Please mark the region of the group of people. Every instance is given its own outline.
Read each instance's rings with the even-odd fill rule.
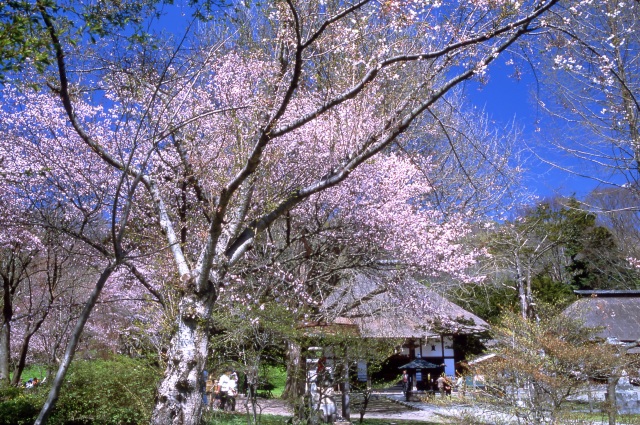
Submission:
[[[27,388],[34,388],[43,383],[47,378],[46,375],[42,381],[37,378],[32,378],[28,380],[28,381],[24,383],[24,387]]]
[[[236,372],[228,368],[216,381],[210,376],[206,379],[205,386],[205,395],[204,402],[207,409],[213,408],[223,410],[235,411],[235,399],[238,393],[238,376]]]
[[[438,391],[442,397],[447,396],[451,396],[453,385],[452,381],[443,373],[443,374],[434,381],[429,382],[435,392],[436,385]],[[413,387],[413,376],[408,373],[407,370],[403,370],[402,377],[402,386],[406,401],[410,401],[411,394]]]
[[[36,387],[40,384],[40,380],[36,377],[33,378],[28,380],[25,384],[25,388],[31,388]]]
[[[452,388],[453,388],[453,384],[445,374],[444,373],[436,380],[438,389],[439,393],[440,391],[441,396],[451,396]]]

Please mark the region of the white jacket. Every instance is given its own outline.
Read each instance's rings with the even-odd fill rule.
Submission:
[[[233,382],[230,377],[226,374],[224,374],[220,377],[219,381],[220,391],[225,392],[229,392],[232,388],[232,382]]]

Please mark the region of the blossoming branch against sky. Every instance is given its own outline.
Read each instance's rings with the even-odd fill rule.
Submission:
[[[541,89],[540,70],[532,68],[531,63],[515,64],[513,60],[505,56],[488,66],[481,82],[473,79],[465,83],[465,92],[475,107],[487,114],[491,123],[507,132],[514,126],[521,135],[520,146],[520,159],[524,161],[524,174],[523,181],[524,189],[538,199],[554,196],[575,196],[582,199],[601,183],[593,179],[594,171],[589,169],[574,157],[554,148],[549,142],[549,137],[555,137],[564,130],[551,123],[536,99]],[[193,9],[184,5],[164,5],[163,12],[155,23],[155,27],[163,30],[177,38],[182,37],[186,31],[195,32],[209,24],[188,19],[193,14]],[[611,180],[613,176],[602,176],[602,180]]]
[[[545,128],[544,112],[536,102],[536,93],[540,88],[531,69],[523,69],[518,77],[514,77],[515,68],[505,60],[497,60],[487,72],[487,81],[481,84],[476,81],[470,82],[466,88],[468,95],[477,108],[485,111],[489,116],[492,123],[499,127],[509,127],[514,125],[521,131],[523,155],[526,160],[524,167],[526,170],[523,183],[537,198],[551,197],[556,195],[567,196],[574,195],[582,200],[586,195],[597,187],[599,183],[592,179],[578,175],[559,167],[569,167],[581,169],[582,164],[572,157],[563,156],[562,152],[554,151],[545,143],[545,139],[551,136],[550,128]]]

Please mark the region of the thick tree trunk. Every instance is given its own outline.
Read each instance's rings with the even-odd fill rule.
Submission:
[[[295,400],[303,396],[305,391],[306,373],[305,369],[302,364],[303,360],[300,345],[292,341],[288,342],[287,361],[287,377],[282,397],[295,403]]]
[[[208,353],[208,326],[211,310],[215,302],[214,291],[206,295],[186,294],[181,301],[179,309],[178,327],[171,340],[164,377],[159,387],[155,407],[151,421],[152,425],[196,425],[200,423],[200,418],[203,401],[201,390],[203,386],[202,375]]]
[[[20,352],[18,356],[18,361],[14,369],[13,376],[11,382],[12,385],[17,386],[20,382],[23,371],[26,365],[26,359],[28,352],[30,341],[33,335],[39,330],[42,325],[48,314],[48,310],[31,326],[27,330],[26,334],[24,335],[22,343],[20,348]]]
[[[351,420],[350,399],[350,383],[349,381],[348,370],[344,379],[341,397],[342,410],[341,413],[343,418],[347,420]]]
[[[0,329],[0,383],[9,384],[10,376],[9,368],[10,358],[10,346],[11,324],[13,310],[11,292],[11,287],[10,283],[7,279],[3,279],[3,292],[2,321]]]
[[[26,359],[30,340],[33,334],[31,333],[26,335],[23,341],[18,358],[18,361],[14,369],[13,376],[11,380],[11,385],[16,386],[21,382],[22,373],[26,364]]]
[[[342,407],[342,417],[347,420],[351,420],[350,399],[350,390],[351,392],[350,383],[349,364],[349,360],[347,354],[347,350],[345,347],[344,356],[343,374],[342,379],[343,385],[341,397]]]
[[[9,368],[10,356],[10,323],[5,320],[4,319],[2,325],[0,328],[0,383],[9,384],[10,376]]]
[[[608,377],[606,397],[606,406],[608,417],[608,425],[615,425],[616,423],[617,410],[616,395],[616,387],[619,381],[620,377],[616,375]]]
[[[294,406],[294,416],[297,421],[302,421],[307,417],[311,407],[306,405],[305,401],[306,371],[306,361],[302,354],[302,349],[300,345],[292,341],[289,341],[287,355],[287,380],[285,384],[285,389],[282,396]]]
[[[527,271],[526,286],[526,301],[527,299],[526,306],[527,310],[526,315],[529,320],[537,319],[537,314],[535,308],[535,304],[533,300],[532,290],[531,273],[531,267],[529,267]]]
[[[527,320],[528,304],[526,289],[526,284],[524,276],[518,255],[516,254],[515,258],[516,272],[516,280],[518,292],[518,296],[520,301],[521,315],[524,320]]]

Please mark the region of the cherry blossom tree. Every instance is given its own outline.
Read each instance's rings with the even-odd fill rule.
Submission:
[[[108,279],[121,267],[136,271],[135,265],[127,263],[133,246],[126,244],[123,230],[128,222],[132,193],[131,188],[122,188],[121,179],[98,161],[85,161],[90,150],[81,144],[73,143],[74,130],[66,125],[66,119],[55,100],[32,90],[22,91],[16,87],[6,87],[2,94],[6,108],[2,123],[4,131],[0,145],[0,154],[4,159],[1,170],[4,204],[11,213],[4,218],[13,227],[37,235],[52,231],[81,243],[84,249],[72,253],[76,260],[85,256],[85,261],[80,263],[80,269],[91,270],[95,273],[85,275],[77,272],[73,277],[80,279],[89,275],[96,283],[84,291],[77,288],[62,295],[56,294],[58,302],[84,299],[78,312],[75,307],[53,303],[48,306],[57,311],[55,319],[77,317],[75,324],[63,323],[60,332],[52,335],[54,352],[67,341],[49,397],[43,409],[45,421],[56,401],[66,372],[81,341],[81,335]],[[29,326],[23,329],[24,338],[31,338],[37,327]],[[26,93],[35,96],[30,99],[34,103],[23,109],[22,101]],[[95,117],[101,108],[86,110]],[[55,248],[65,250],[65,243],[59,243]],[[48,267],[46,273],[53,273],[56,267]],[[35,301],[36,297],[27,297],[29,303]]]
[[[29,246],[29,241],[38,244],[38,239],[30,238],[22,241],[14,240],[5,242],[2,251],[0,274],[2,281],[2,326],[0,334],[0,379],[5,383],[9,383],[10,378],[9,367],[10,369],[12,329],[14,325],[14,316],[17,312],[15,304],[16,298],[28,283],[31,277],[31,264],[37,254],[38,249],[33,245]],[[27,236],[23,232],[20,236]]]
[[[97,279],[95,269],[101,265],[92,259],[95,254],[84,244],[78,242],[82,237],[81,225],[75,230],[71,218],[72,209],[66,208],[67,216],[63,218],[61,209],[55,207],[55,197],[61,195],[48,186],[42,184],[46,177],[45,164],[39,163],[44,168],[38,169],[38,161],[49,160],[50,151],[44,149],[40,156],[34,154],[28,157],[32,169],[25,170],[20,167],[27,158],[19,152],[3,163],[1,184],[4,190],[0,200],[3,213],[0,225],[2,229],[2,260],[0,270],[3,293],[3,309],[2,356],[0,360],[7,384],[9,380],[9,364],[15,364],[11,385],[19,385],[24,365],[35,360],[49,366],[60,363],[59,354],[70,337],[70,324],[80,317],[81,304],[91,292],[90,282]],[[118,338],[109,338],[109,334],[102,329],[98,332],[85,334],[84,341],[95,345],[100,336],[110,348]],[[98,316],[98,323],[117,323],[110,317]],[[8,147],[15,148],[15,144],[3,144],[3,150]],[[112,305],[112,300],[103,300],[100,305],[107,303]],[[90,327],[96,327],[96,321],[89,321]],[[84,228],[87,233],[95,231]]]
[[[57,82],[33,80],[51,91],[32,91],[33,85],[4,90],[3,131],[23,149],[40,150],[53,145],[42,187],[56,187],[65,196],[59,202],[74,202],[77,220],[104,215],[110,220],[106,238],[95,240],[85,234],[77,235],[110,260],[85,310],[90,310],[108,277],[120,266],[136,269],[135,259],[168,249],[174,261],[173,286],[181,293],[165,371],[152,423],[196,424],[201,407],[200,380],[207,354],[207,321],[222,289],[244,284],[232,278],[242,274],[249,251],[274,222],[290,214],[308,214],[312,206],[368,224],[362,228],[396,258],[416,257],[415,251],[427,254],[417,265],[436,265],[455,275],[471,261],[454,243],[460,223],[454,216],[448,220],[422,205],[420,197],[428,188],[416,187],[420,170],[429,168],[427,157],[411,158],[423,135],[442,128],[439,106],[459,83],[483,74],[490,63],[523,36],[534,34],[556,0],[528,2],[465,2],[444,5],[425,1],[281,2],[258,5],[249,3],[224,11],[229,32],[219,32],[176,50],[158,46],[151,55],[145,44],[134,50],[118,49],[117,37],[78,49],[63,36],[51,8],[43,4],[39,10],[55,53]],[[51,395],[45,411],[56,401]],[[47,421],[44,413],[37,423]],[[394,237],[385,234],[392,227]]]
[[[246,254],[244,263],[252,265],[243,269],[242,275],[232,276],[230,280],[239,283],[222,289],[218,305],[228,305],[231,311],[239,301],[256,310],[274,302],[283,307],[300,323],[308,322],[330,324],[338,317],[353,314],[358,305],[337,309],[328,307],[325,303],[339,288],[352,283],[356,273],[366,271],[381,272],[393,270],[395,277],[384,280],[364,298],[377,296],[384,292],[402,293],[407,304],[388,307],[405,308],[412,303],[414,288],[397,275],[412,272],[439,278],[444,276],[466,282],[474,282],[477,278],[465,273],[476,261],[479,252],[458,242],[471,228],[469,222],[475,215],[462,215],[463,207],[454,202],[447,209],[441,196],[432,196],[437,187],[449,187],[450,179],[439,176],[434,170],[444,168],[433,163],[435,155],[423,156],[423,152],[396,151],[388,154],[382,154],[353,173],[348,181],[313,198],[301,208],[296,208],[274,223],[254,241],[252,250]],[[287,393],[296,402],[302,394],[305,378],[294,372],[301,363],[302,348],[293,336],[289,341]],[[433,141],[424,140],[422,149],[437,149],[436,136]],[[427,307],[416,303],[412,308],[421,309]],[[476,211],[468,205],[473,203],[467,200],[467,211]],[[474,140],[469,133],[465,141]],[[369,189],[374,186],[378,188],[374,193]],[[428,236],[416,238],[415,233]]]
[[[536,69],[540,71],[539,105],[546,113],[540,125],[548,130],[541,145],[537,147],[538,155],[544,161],[568,172],[598,182],[598,187],[584,200],[589,210],[612,216],[605,220],[615,226],[621,216],[637,222],[638,208],[638,162],[640,151],[640,72],[637,59],[640,52],[640,8],[638,2],[603,1],[599,2],[582,1],[578,2],[561,2],[552,14],[547,17],[549,30],[543,50],[547,54],[535,58]],[[637,265],[637,246],[628,245],[629,235],[617,239],[626,246],[629,265]],[[613,202],[616,192],[624,195],[625,203]]]
[[[21,250],[16,246],[11,247],[12,252],[6,252],[6,267],[1,273],[5,284],[5,297],[4,312],[5,326],[9,333],[5,337],[9,355],[3,357],[2,362],[11,362],[15,364],[11,381],[11,385],[18,385],[21,381],[21,376],[28,359],[32,359],[35,351],[32,342],[37,339],[37,334],[50,315],[58,309],[58,303],[64,292],[68,289],[66,275],[71,271],[72,257],[57,245],[50,235],[45,235],[36,251],[27,251]],[[11,271],[20,270],[20,274],[14,274],[12,280]],[[11,270],[12,266],[19,264],[18,268]]]

